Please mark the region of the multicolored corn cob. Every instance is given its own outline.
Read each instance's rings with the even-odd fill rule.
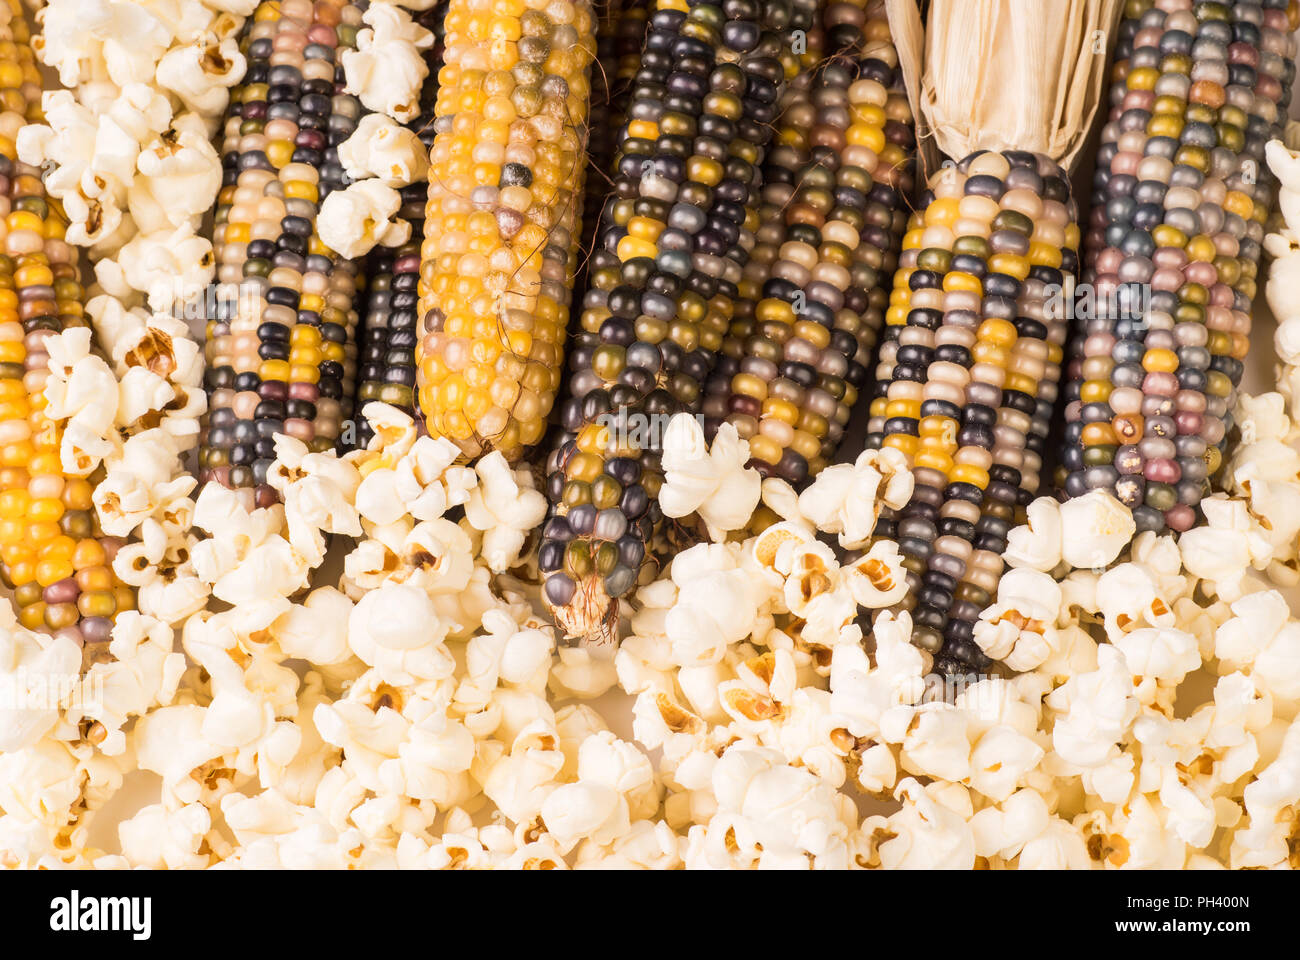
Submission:
[[[1048,318],[1049,300],[1059,295],[1077,269],[1079,230],[1067,174],[1047,156],[1011,150],[974,154],[937,172],[904,240],[887,322],[903,326],[882,408],[883,446],[901,450],[912,467],[916,487],[909,504],[876,532],[897,537],[910,589],[901,606],[912,611],[913,642],[936,656],[936,669],[947,674],[983,668],[989,663],[973,640],[973,623],[995,594],[1008,532],[1016,521],[1016,507],[1037,493],[1040,463],[1031,443],[1040,424],[1040,400],[1053,396],[1044,383],[1060,371],[1061,347]]]
[[[366,265],[367,290],[362,326],[358,336],[358,365],[355,408],[357,415],[357,447],[365,448],[375,431],[363,414],[365,404],[374,401],[386,402],[421,421],[416,395],[416,348],[418,343],[420,244],[428,188],[425,180],[401,189],[402,203],[397,216],[412,223],[412,240],[399,248],[377,247],[370,255]],[[442,62],[445,4],[441,3],[417,16],[415,20],[435,34],[435,43],[424,57],[431,70],[422,92],[420,116],[409,124],[427,149],[433,147],[437,73]]]
[[[86,326],[77,251],[63,240],[66,221],[58,204],[46,196],[39,170],[18,162],[14,140],[24,123],[40,123],[41,76],[30,44],[30,31],[17,0],[0,5],[0,198],[0,442],[0,582],[12,592],[20,623],[29,629],[67,635],[79,644],[109,641],[116,614],[134,608],[134,593],[117,579],[110,566],[121,541],[100,536],[92,503],[93,483],[89,476],[67,472],[61,460],[62,425],[46,416],[44,391],[49,372],[46,338],[71,328]]]
[[[761,223],[731,327],[702,406],[710,435],[721,421],[731,422],[750,444],[752,467],[798,484],[819,472],[833,457],[853,407],[868,378],[868,363],[883,324],[888,292],[881,283],[892,275],[906,219],[902,197],[911,190],[908,154],[913,143],[907,98],[889,91],[897,81],[897,60],[881,0],[838,0],[822,11],[829,58],[821,62],[806,91],[791,85],[796,95],[783,114],[779,137],[765,167]]]
[[[363,8],[346,0],[276,0],[258,5],[241,43],[249,64],[242,84],[233,92],[222,152],[226,178],[216,208],[213,243],[219,283],[240,286],[238,304],[207,323],[209,413],[200,454],[200,476],[246,494],[248,508],[274,503],[278,495],[267,482],[277,432],[293,436],[319,452],[338,446],[351,409],[356,358],[354,337],[359,270],[357,264],[333,253],[320,241],[314,225],[323,198],[349,182],[337,156],[337,146],[354,131],[363,111],[357,98],[345,93],[339,50],[354,47]]]
[[[1186,0],[1129,0],[1121,28],[1111,96],[1112,107],[1098,156],[1083,279],[1092,285],[1097,307],[1093,315],[1080,317],[1071,352],[1060,485],[1069,498],[1104,489],[1132,508],[1138,530],[1187,530],[1197,522],[1198,506],[1222,460],[1247,348],[1262,238],[1276,190],[1264,162],[1264,144],[1280,134],[1290,100],[1300,8],[1294,0],[1241,0],[1232,4]]]
[[[446,16],[446,48],[439,83],[420,289],[423,330],[418,348],[419,400],[430,433],[452,439],[470,459],[495,449],[513,461],[541,439],[560,383],[564,340],[579,246],[590,92],[588,68],[596,50],[595,24],[589,0],[450,0]]]
[[[633,84],[608,223],[593,254],[579,335],[570,354],[567,396],[561,407],[562,438],[547,464],[546,491],[554,506],[538,552],[545,599],[560,626],[571,636],[610,639],[616,634],[617,602],[635,584],[661,517],[656,500],[662,482],[659,461],[662,425],[672,413],[698,413],[705,383],[731,320],[732,307],[758,222],[759,173],[784,84],[799,71],[789,39],[812,26],[814,6],[738,0],[683,5],[677,0],[660,0],[651,16],[644,49]]]

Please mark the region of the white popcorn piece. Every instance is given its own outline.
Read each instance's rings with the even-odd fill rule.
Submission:
[[[162,775],[164,795],[174,796],[181,804],[199,801],[203,788],[200,781],[190,775],[222,755],[222,749],[206,740],[201,733],[205,716],[205,708],[192,704],[163,706],[138,720],[131,734],[140,768]]]
[[[727,532],[739,529],[746,525],[759,501],[762,481],[757,470],[745,467],[750,458],[748,441],[741,440],[733,425],[725,423],[721,425],[711,445],[706,443],[701,423],[692,415],[681,413],[672,418],[664,432],[662,461],[666,480],[660,493],[660,504],[666,516],[678,518],[697,512],[714,540],[723,540]]]
[[[143,717],[157,706],[166,706],[173,702],[186,664],[184,655],[173,650],[174,640],[173,632],[168,624],[155,618],[132,611],[124,611],[117,616],[109,649],[115,659],[92,665],[80,681],[81,695],[75,709],[68,711],[66,718],[71,722],[94,721],[105,731],[99,749],[107,756],[119,756],[127,749],[127,738],[121,731],[132,717]]]
[[[580,782],[560,785],[548,794],[541,807],[540,814],[559,850],[565,852],[571,849],[578,841],[589,837],[598,844],[607,845],[630,827],[625,801],[615,789],[599,784]]]
[[[550,672],[549,684],[554,694],[562,698],[594,699],[603,695],[618,683],[618,672],[612,657],[600,657],[592,647],[562,647],[557,650],[557,660]]]
[[[634,821],[628,830],[611,845],[601,848],[588,841],[579,848],[575,863],[576,869],[647,869],[662,870],[675,869],[681,866],[681,840],[665,821]]]
[[[394,218],[401,206],[401,196],[395,189],[377,180],[370,179],[356,182],[341,190],[336,190],[328,195],[321,205],[317,220],[317,229],[322,242],[344,258],[355,258],[367,253],[377,245],[399,246],[407,241],[411,234],[411,223]],[[345,58],[358,55],[345,53]]]
[[[518,752],[503,756],[490,767],[482,780],[483,792],[507,819],[517,824],[529,823],[539,815],[548,795],[559,786],[554,779],[564,764],[564,754],[558,750],[525,749]]]
[[[904,803],[902,809],[885,821],[881,818],[868,818],[862,828],[864,832],[877,823],[893,836],[879,845],[878,852],[881,865],[893,869],[971,869],[975,862],[975,837],[969,825],[962,816],[928,796],[915,779],[906,777],[896,789],[895,796]]]
[[[16,752],[34,745],[51,730],[60,718],[60,709],[75,691],[81,668],[81,654],[75,642],[66,637],[52,637],[27,631],[12,622],[12,609],[6,602],[0,615],[8,614],[11,622],[0,624],[0,752]]]
[[[479,481],[469,492],[469,498],[465,505],[465,515],[470,525],[484,533],[481,549],[482,557],[493,572],[503,572],[516,564],[528,533],[545,518],[547,507],[545,495],[533,488],[531,475],[527,469],[512,469],[498,450],[480,458],[475,467]]]
[[[173,117],[170,126],[142,147],[137,159],[137,168],[146,183],[150,198],[163,209],[170,223],[175,226],[192,223],[191,218],[202,216],[221,185],[221,160],[209,139],[207,126],[197,113],[184,112]]]
[[[901,739],[900,765],[905,772],[956,782],[965,780],[971,776],[971,745],[967,732],[967,717],[959,710],[946,703],[938,702],[916,707]]]
[[[1056,639],[1054,623],[1063,598],[1061,587],[1049,576],[1032,566],[1009,569],[999,582],[997,602],[983,611],[974,628],[974,639],[987,656],[1006,662],[1014,670],[1034,669],[1046,660]]]
[[[843,569],[844,577],[857,604],[861,607],[872,609],[891,606],[901,600],[906,593],[907,585],[902,563],[902,557],[893,541],[882,539],[873,544],[866,554]]]
[[[769,526],[751,541],[750,554],[755,565],[769,576],[769,581],[774,588],[779,586],[792,567],[791,557],[796,546],[812,543],[816,534],[803,523],[784,521]]]
[[[1068,500],[1060,506],[1062,559],[1073,567],[1097,569],[1109,565],[1131,540],[1136,529],[1130,510],[1104,490],[1094,490],[1083,496]]]
[[[1231,603],[1233,618],[1219,626],[1215,634],[1214,655],[1231,669],[1247,669],[1255,663],[1271,640],[1287,625],[1290,619],[1289,607],[1284,597],[1276,591],[1269,590],[1249,594]]]
[[[891,448],[864,451],[853,464],[838,464],[827,467],[799,497],[798,503],[800,512],[823,532],[837,534],[841,547],[855,549],[865,545],[870,536],[883,506],[901,510],[911,496],[913,481],[902,454]]]
[[[134,816],[117,825],[123,857],[133,866],[154,869],[194,869],[209,866],[209,857],[198,852],[205,836],[211,828],[211,817],[208,809],[199,803],[189,803],[171,812],[161,804],[148,805],[139,810]]]
[[[924,691],[925,664],[921,651],[910,643],[911,615],[903,614],[896,619],[887,611],[877,620],[874,630],[876,666],[873,670],[865,651],[855,644],[841,644],[833,647],[830,680],[830,711],[843,718],[849,733],[858,738],[878,738],[885,725],[895,728],[900,725],[892,720],[893,714],[900,717],[904,731],[912,716],[911,704],[919,702]]]
[[[1114,640],[1114,644],[1123,654],[1130,671],[1136,676],[1147,677],[1175,686],[1182,681],[1187,674],[1200,666],[1201,660],[1196,638],[1186,632],[1168,627],[1135,630]]]
[[[1099,767],[1118,751],[1118,744],[1138,714],[1139,704],[1134,696],[1131,675],[1123,655],[1117,648],[1102,646],[1098,651],[1098,669],[1092,672],[1074,676],[1047,698],[1047,705],[1058,714],[1052,735],[1052,742],[1060,759],[1076,768]]]
[[[433,44],[433,34],[412,21],[409,13],[399,7],[386,3],[376,3],[364,12],[362,18],[368,29],[359,31],[356,50],[344,51],[342,60],[347,82],[346,91],[358,96],[364,106],[375,112],[386,114],[403,123],[413,120],[418,115],[420,89],[429,69],[421,53]]]
[[[1296,825],[1294,806],[1300,799],[1300,725],[1292,723],[1288,726],[1275,758],[1260,770],[1256,779],[1244,787],[1243,805],[1249,817],[1249,824],[1233,834],[1230,855],[1231,866],[1235,868],[1252,867],[1293,867],[1292,840]]]
[[[664,625],[676,662],[682,665],[697,665],[720,661],[728,645],[749,636],[754,627],[758,598],[754,582],[747,573],[736,566],[732,553],[725,546],[700,544],[678,555],[673,561],[672,578],[678,589],[677,600],[665,618]]]
[[[1281,213],[1288,226],[1300,223],[1300,181],[1296,176],[1297,153],[1281,141],[1275,139],[1268,142],[1265,149],[1265,158],[1270,168],[1278,177],[1281,183],[1278,200]]]
[[[234,606],[245,604],[252,606],[271,598],[286,597],[307,585],[310,567],[293,549],[286,540],[275,536],[253,547],[236,567],[218,578],[212,585],[212,595]]]
[[[1089,869],[1092,865],[1085,840],[1074,826],[1058,817],[1050,817],[1045,829],[1024,844],[1018,858],[1018,869],[1060,870],[1065,869]]]
[[[997,726],[982,735],[971,751],[969,761],[971,787],[996,802],[1006,801],[1030,772],[1040,763],[1045,751],[1036,741],[1011,727]]]
[[[1189,530],[1180,536],[1179,544],[1183,565],[1188,572],[1201,579],[1213,581],[1216,591],[1228,601],[1240,595],[1240,585],[1248,567],[1255,563],[1261,569],[1272,557],[1267,538],[1258,531],[1258,525],[1252,523],[1244,503],[1213,495],[1204,499],[1201,505],[1206,517],[1207,525]]]
[[[339,160],[350,178],[357,180],[374,177],[387,186],[398,188],[427,179],[428,151],[413,131],[381,113],[372,113],[363,117],[352,135],[337,147]]]
[[[417,679],[437,680],[451,677],[455,663],[443,642],[448,629],[438,616],[432,601],[424,591],[410,584],[385,584],[366,593],[353,609],[350,617],[348,639],[351,649],[364,663],[375,668],[381,677],[394,684],[410,683]]]
[[[1032,501],[1026,509],[1027,523],[1009,530],[1004,558],[1010,567],[1026,567],[1046,573],[1051,572],[1062,560],[1062,522],[1059,502],[1054,497],[1039,497]]]
[[[1107,635],[1113,643],[1119,641],[1125,634],[1142,626],[1171,627],[1176,619],[1170,604],[1160,594],[1160,587],[1154,574],[1144,563],[1123,563],[1103,573],[1096,583],[1096,594],[1100,612],[1103,616]]]
[[[117,260],[123,280],[131,289],[147,292],[149,305],[156,310],[168,309],[187,292],[201,290],[211,282],[215,273],[215,258],[209,240],[195,235],[193,228],[187,222],[176,226],[164,224],[156,231],[138,234],[125,244],[118,253]],[[97,266],[97,277],[111,267],[111,261],[101,260]]]
[[[246,61],[234,36],[221,38],[196,36],[191,42],[174,46],[158,61],[155,78],[158,85],[178,97],[186,109],[204,117],[216,117],[224,111],[229,99],[229,89],[239,82],[246,69]],[[253,6],[251,2],[239,5]]]
[[[90,78],[82,74],[87,61],[102,63],[109,77],[116,86],[149,82],[154,74],[154,65],[168,47],[172,37],[171,29],[146,4],[117,2],[110,0],[65,0],[45,5],[40,20],[44,28],[33,40],[33,46],[42,62],[57,69],[61,83],[70,87]]]
[[[1003,799],[1001,806],[988,806],[975,813],[969,821],[975,841],[977,855],[985,858],[996,857],[1008,860],[1018,856],[1026,843],[1047,831],[1051,815],[1042,796],[1029,789],[1022,789]]]
[[[301,604],[293,604],[271,624],[270,630],[286,655],[319,664],[337,664],[347,659],[351,652],[348,645],[348,627],[353,608],[351,600],[336,589],[326,586],[312,590]]]

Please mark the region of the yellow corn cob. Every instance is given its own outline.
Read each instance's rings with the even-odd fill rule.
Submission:
[[[422,334],[418,352],[419,398],[431,434],[450,438],[471,458],[496,449],[512,460],[541,439],[560,381],[563,351],[580,232],[589,100],[588,68],[595,52],[594,20],[590,0],[451,0],[446,15],[446,53],[440,73],[420,282]]]

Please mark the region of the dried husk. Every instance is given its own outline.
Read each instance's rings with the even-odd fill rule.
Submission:
[[[1015,149],[1045,153],[1069,170],[1086,142],[1094,117],[1105,96],[1106,68],[1123,0],[928,0],[885,0],[889,18],[917,127],[919,151],[925,174],[932,174],[946,156],[958,161],[978,149]],[[924,26],[920,8],[926,6]]]

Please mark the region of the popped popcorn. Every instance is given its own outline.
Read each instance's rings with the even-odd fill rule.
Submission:
[[[377,245],[395,247],[405,243],[411,237],[411,224],[407,221],[394,218],[401,205],[401,196],[394,188],[374,179],[365,179],[329,194],[321,205],[316,226],[322,242],[345,258],[355,258],[367,253]]]
[[[372,113],[362,117],[352,135],[338,146],[339,161],[351,179],[358,180],[373,177],[387,187],[401,187],[426,179],[429,166],[428,152],[414,131],[381,113]]]
[[[721,425],[711,445],[705,443],[703,430],[697,419],[687,414],[679,414],[671,419],[664,433],[662,463],[666,479],[658,497],[665,516],[680,518],[697,512],[714,540],[723,540],[727,532],[742,528],[749,520],[760,498],[761,478],[756,469],[745,467],[750,458],[748,442],[739,438],[734,426],[725,422]]]
[[[181,467],[202,416],[202,353],[177,319],[151,311],[169,295],[153,280],[171,270],[197,279],[203,257],[183,206],[156,236],[164,190],[141,157],[178,127],[199,138],[226,75],[199,83],[188,40],[160,33],[159,78],[137,80],[131,52],[112,51],[114,76],[52,103],[54,119],[24,147],[68,165],[62,190],[119,210],[126,227],[89,309],[101,353],[76,329],[50,340],[49,410],[67,422],[69,461],[107,473],[94,500],[103,530],[126,539],[112,565],[139,593],[139,611],[121,615],[105,657],[21,628],[0,602],[0,696],[37,698],[37,705],[0,702],[0,856],[6,866],[541,868],[811,867],[1180,868],[1293,866],[1300,800],[1300,622],[1266,578],[1296,573],[1297,440],[1286,368],[1277,392],[1237,398],[1243,440],[1226,461],[1227,494],[1205,499],[1206,526],[1173,537],[1137,532],[1128,511],[1107,495],[1031,502],[1010,540],[997,598],[975,627],[975,642],[1000,664],[954,693],[911,639],[904,568],[895,544],[871,535],[881,509],[905,502],[912,480],[888,451],[829,468],[803,492],[747,469],[745,444],[724,430],[708,449],[694,419],[672,421],[680,445],[665,452],[667,503],[699,517],[711,540],[679,552],[626,598],[620,644],[570,645],[539,615],[528,543],[547,506],[528,472],[493,456],[464,467],[453,444],[418,434],[412,418],[380,403],[364,409],[378,431],[369,449],[338,457],[281,436],[269,480],[285,502],[253,511],[215,484],[198,492]],[[161,777],[144,804],[120,816],[114,850],[90,847],[87,819],[116,795],[132,767]],[[45,51],[72,76],[110,76],[98,21],[126,14],[101,1],[80,32],[90,53]],[[1269,283],[1280,319],[1278,357],[1290,368],[1300,349],[1291,298]],[[418,48],[418,34],[395,8],[372,16],[372,57],[398,33]],[[389,178],[359,140],[345,151],[377,188]],[[399,136],[389,173],[396,184],[420,167]],[[177,172],[175,183],[211,184],[208,160]],[[746,530],[760,502],[768,524],[755,536]],[[124,121],[121,102],[140,103],[145,119]]]
[[[433,34],[412,21],[410,14],[398,6],[386,3],[375,3],[365,11],[362,18],[367,27],[358,33],[356,50],[344,51],[342,61],[347,81],[346,92],[355,94],[369,110],[390,116],[403,124],[417,117],[420,87],[428,73],[428,67],[420,53],[433,44]]]

